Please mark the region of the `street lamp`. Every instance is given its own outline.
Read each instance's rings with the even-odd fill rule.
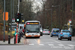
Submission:
[[[57,6],[52,5],[52,7],[58,7],[59,6],[59,29],[60,27],[60,5],[56,5]]]

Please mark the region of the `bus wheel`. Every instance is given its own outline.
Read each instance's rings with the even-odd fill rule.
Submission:
[[[38,38],[40,38],[39,36]]]

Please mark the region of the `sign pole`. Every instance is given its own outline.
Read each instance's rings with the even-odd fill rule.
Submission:
[[[4,1],[4,33],[3,42],[5,42],[5,0]]]
[[[16,44],[18,41],[18,24],[17,22],[17,26],[16,31],[17,29],[16,34]]]

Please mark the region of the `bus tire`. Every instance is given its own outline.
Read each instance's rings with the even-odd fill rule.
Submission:
[[[40,38],[39,36],[38,38]]]

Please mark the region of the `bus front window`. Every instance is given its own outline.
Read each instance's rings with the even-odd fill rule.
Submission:
[[[26,25],[26,32],[35,32],[39,33],[40,30],[39,25]]]

